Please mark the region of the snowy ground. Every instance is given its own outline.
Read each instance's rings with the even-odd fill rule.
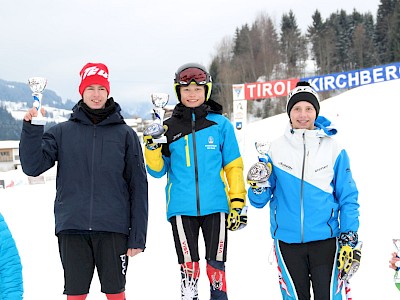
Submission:
[[[350,156],[353,174],[360,192],[359,200],[361,207],[359,238],[364,242],[360,269],[352,280],[352,292],[354,300],[377,299],[398,299],[400,294],[393,282],[393,270],[388,268],[389,255],[394,249],[391,238],[400,238],[399,218],[398,174],[400,167],[399,148],[397,138],[400,86],[399,79],[357,88],[322,102],[320,114],[329,117],[339,128],[338,138],[345,144]],[[25,296],[26,300],[49,299],[58,300],[67,299],[62,295],[63,285],[63,276],[54,229],[53,204],[56,183],[50,180],[47,184],[19,185],[0,191],[0,208],[17,242],[23,265]],[[249,223],[244,230],[230,233],[226,269],[229,300],[256,299],[281,300],[278,282],[276,266],[271,253],[272,243],[269,233],[269,212],[267,207],[261,210],[249,207],[248,215]],[[164,180],[149,178],[150,197],[149,202],[149,225],[147,250],[130,260],[127,278],[127,299],[180,299],[179,288],[180,276],[169,223],[165,219]],[[256,140],[271,140],[282,134],[288,120],[287,115],[283,114],[247,125],[246,139],[243,153],[246,169],[255,161],[257,154],[253,146]],[[209,299],[208,282],[203,259],[201,263],[200,299]],[[88,300],[105,299],[101,292],[95,275]]]

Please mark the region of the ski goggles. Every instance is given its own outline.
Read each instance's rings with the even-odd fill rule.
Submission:
[[[210,75],[208,73],[201,69],[191,67],[193,68],[188,68],[181,71],[180,73],[176,74],[175,82],[179,84],[180,85],[186,86],[190,84],[193,80],[197,85],[205,85],[211,81]]]

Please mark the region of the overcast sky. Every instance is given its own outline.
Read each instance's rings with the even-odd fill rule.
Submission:
[[[371,12],[375,17],[380,0],[347,0],[325,1],[317,0],[301,1],[295,0],[277,1],[255,0],[242,1],[238,0],[206,0],[195,2],[176,0],[167,1],[159,0],[134,1],[130,0],[15,0],[2,2],[0,12],[0,79],[10,81],[27,82],[28,78],[34,76],[42,76],[48,79],[47,88],[53,90],[64,99],[79,100],[78,86],[80,69],[86,62],[103,62],[110,68],[111,96],[127,110],[132,110],[143,101],[150,101],[150,93],[161,92],[169,93],[174,103],[173,77],[176,70],[180,65],[192,61],[198,62],[208,67],[219,45],[225,37],[232,38],[236,29],[246,24],[252,24],[260,13],[266,13],[273,18],[278,29],[282,14],[292,10],[303,33],[312,22],[311,15],[318,9],[324,19],[341,8],[350,14],[356,6],[359,13]]]

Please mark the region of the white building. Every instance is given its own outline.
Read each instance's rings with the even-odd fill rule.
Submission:
[[[20,165],[19,150],[19,141],[17,140],[7,140],[3,141],[0,141],[0,172],[1,172],[18,169]]]

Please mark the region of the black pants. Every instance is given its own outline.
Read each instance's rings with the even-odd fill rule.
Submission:
[[[179,265],[186,262],[199,262],[199,248],[198,244],[200,228],[201,228],[205,244],[206,256],[206,260],[226,261],[227,249],[227,240],[226,217],[226,213],[215,213],[210,215],[195,217],[197,216],[176,216],[171,218],[170,221],[172,228]]]
[[[225,265],[227,249],[227,240],[226,217],[226,213],[215,213],[210,215],[195,217],[197,216],[176,216],[170,219],[172,228],[178,260],[181,265],[181,287],[182,299],[198,299],[198,290],[197,285],[199,273],[199,250],[198,242],[200,229],[202,230],[206,251],[207,269],[207,273],[210,283],[210,300],[227,300],[227,292],[225,274]]]
[[[311,282],[312,282],[314,298],[316,300],[331,300],[331,284],[332,280],[335,280],[334,275],[333,268],[335,264],[336,254],[336,238],[332,238],[326,240],[297,244],[289,244],[279,241],[279,248],[284,261],[284,263],[294,284],[297,294],[299,300],[309,300],[311,296],[310,293]]]
[[[128,265],[128,257],[126,256],[127,248],[127,236],[123,234],[107,232],[98,232],[94,233],[60,233],[58,236],[59,252],[64,271],[64,294],[71,295],[79,295],[89,293],[90,286],[96,266],[101,286],[101,292],[111,294],[116,294],[125,291],[126,277],[126,273]]]

